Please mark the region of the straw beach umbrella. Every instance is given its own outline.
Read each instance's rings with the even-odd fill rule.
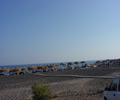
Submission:
[[[52,64],[51,67],[56,67],[56,65],[54,64]]]
[[[52,64],[47,66],[50,68],[52,68],[56,66],[55,64]]]
[[[59,64],[65,67],[66,64],[65,63],[61,63]]]
[[[67,70],[65,69],[66,63],[60,63],[60,66],[61,64],[64,68],[61,69],[63,70]]]
[[[15,74],[19,74],[20,71],[21,73],[21,68],[19,67],[17,67],[10,70],[10,72],[13,72]]]
[[[60,63],[60,65],[67,65],[64,63]]]
[[[5,68],[7,67],[3,68],[3,71],[6,72],[10,72],[10,68]]]
[[[46,67],[47,66],[40,65],[36,68],[39,69],[45,69]]]
[[[49,67],[48,68],[52,69],[50,70],[53,71],[53,68],[57,66],[55,64],[51,64],[47,66]]]
[[[25,67],[22,67],[21,70],[23,71],[27,71],[29,69]]]
[[[19,74],[23,74],[23,75],[28,72],[28,68],[24,67],[22,67],[21,70],[22,72]]]
[[[36,68],[39,70],[41,69],[41,71],[45,70],[48,71],[48,66],[40,65]]]
[[[10,72],[10,68],[3,67],[5,68],[0,68],[0,73],[6,72]]]
[[[79,62],[82,63],[82,68],[83,66],[86,62],[84,61]]]
[[[68,66],[72,67],[70,66],[74,64],[72,62],[68,62]]]
[[[68,62],[68,68],[72,69],[71,65],[73,65],[73,62]]]
[[[32,65],[28,67],[28,70],[36,70],[38,68]]]
[[[0,70],[0,76],[5,74],[3,74],[4,71],[1,67]]]
[[[12,69],[12,72],[21,72],[21,68],[19,67],[15,67],[17,68]]]
[[[76,62],[73,63],[77,65],[80,63],[76,61]],[[78,65],[78,67],[79,67],[79,66]]]
[[[68,65],[67,68],[69,70],[73,68],[70,66],[74,64],[72,62],[68,62],[67,65]]]
[[[44,66],[44,67],[46,70],[47,73],[49,71],[48,66]]]
[[[0,73],[3,73],[4,71],[1,67],[0,69]]]

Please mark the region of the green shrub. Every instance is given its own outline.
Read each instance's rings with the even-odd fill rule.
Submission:
[[[32,91],[34,95],[33,98],[33,100],[50,100],[52,97],[52,95],[48,88],[49,86],[44,84],[36,83],[35,83],[32,88]]]

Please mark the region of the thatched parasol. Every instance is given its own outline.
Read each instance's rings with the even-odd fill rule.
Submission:
[[[68,66],[70,66],[74,64],[72,62],[68,62]]]
[[[56,66],[55,64],[52,64],[47,66],[50,68],[52,68]]]
[[[29,69],[25,67],[22,67],[21,70],[23,71],[27,71]]]
[[[76,61],[76,62],[73,63],[77,65],[80,63]]]
[[[6,72],[10,72],[10,68],[3,68],[3,71]]]
[[[47,72],[48,70],[48,66],[44,66],[44,67],[46,70]]]
[[[1,67],[0,69],[0,73],[4,72],[4,71]]]
[[[0,73],[6,72],[10,72],[10,68],[7,68],[3,67],[5,68],[0,68]]]
[[[60,65],[64,65],[63,66],[67,64],[64,63],[60,63]]]
[[[31,66],[27,68],[29,69],[27,70],[37,70],[37,67],[33,66]]]
[[[76,67],[74,68],[78,68],[79,67],[78,64],[81,63],[77,61],[73,63],[76,64]]]
[[[83,67],[84,63],[87,63],[84,61],[79,62],[83,64],[82,65]]]
[[[12,72],[21,72],[21,68],[19,67],[15,67],[17,68],[12,69]]]
[[[65,67],[67,65],[65,63],[61,63],[59,64]]]
[[[36,68],[39,69],[45,69],[47,67],[43,65],[40,65]]]

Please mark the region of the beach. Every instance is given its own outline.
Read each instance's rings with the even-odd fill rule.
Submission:
[[[35,82],[39,82],[44,84],[48,84],[49,86],[50,91],[51,91],[55,98],[52,100],[103,100],[103,92],[105,87],[109,85],[112,79],[106,79],[88,78],[84,78],[66,77],[55,77],[36,75],[32,73],[33,74],[20,75],[4,76],[0,76],[0,100],[32,100],[32,96],[33,96],[31,89],[31,88]],[[113,65],[108,68],[107,65],[106,65],[95,68],[88,68],[78,69],[68,70],[56,72],[46,72],[43,74],[50,75],[76,75],[93,76],[109,76],[113,77],[119,74],[120,74],[120,66],[118,65]]]
[[[100,100],[112,98],[119,98],[120,93],[113,92],[115,91],[119,92],[119,83],[117,79],[111,83],[111,82],[115,76],[120,75],[120,12],[120,0],[55,0],[0,0],[0,62],[0,100],[32,100],[36,98],[44,100],[48,98],[53,98],[50,100]]]

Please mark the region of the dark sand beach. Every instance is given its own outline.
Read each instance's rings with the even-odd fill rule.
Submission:
[[[108,86],[111,80],[112,79],[101,79],[87,78],[83,78],[65,77],[48,77],[32,74],[25,74],[27,75],[22,75],[4,76],[0,76],[0,100],[32,100],[32,94],[33,96],[31,89],[32,85],[36,82],[44,83],[45,84],[49,84],[50,87],[49,88],[50,90],[56,98],[52,99],[55,100],[103,100],[103,92],[105,87]],[[95,68],[83,69],[77,69],[55,72],[46,72],[43,74],[51,75],[55,75],[59,74],[64,75],[76,75],[93,76],[111,76],[113,77],[119,74],[120,74],[120,66],[118,65],[112,65],[109,69],[106,65]]]

